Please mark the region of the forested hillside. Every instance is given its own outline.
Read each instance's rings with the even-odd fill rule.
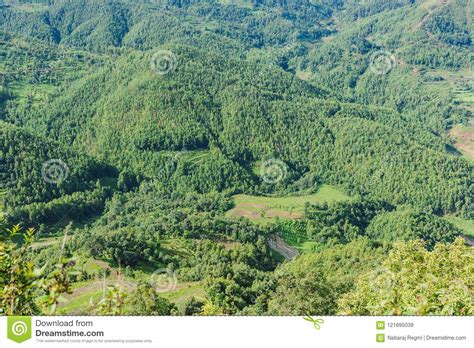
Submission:
[[[450,249],[465,253],[452,263],[459,273],[444,268],[435,272],[444,285],[459,281],[461,292],[447,301],[464,301],[452,314],[473,314],[472,275],[466,270],[473,249],[462,244],[474,235],[474,168],[472,155],[474,98],[473,7],[467,0],[238,0],[17,0],[0,0],[0,211],[3,243],[14,259],[15,247],[22,245],[17,225],[37,231],[28,233],[23,247],[31,251],[27,257],[46,272],[54,272],[56,254],[75,260],[67,264],[72,271],[65,281],[82,295],[64,291],[65,302],[52,312],[95,314],[107,298],[101,298],[95,282],[107,278],[112,296],[130,292],[130,297],[113,314],[205,314],[265,314],[302,315],[309,308],[321,314],[445,314],[453,307],[438,302],[429,311],[408,300],[401,306],[373,306],[372,282],[382,282],[388,268],[391,277],[404,278],[393,264],[398,255],[413,250],[426,259],[445,256]],[[17,313],[50,313],[39,306],[25,305]],[[404,267],[423,267],[421,257],[409,259]],[[418,296],[410,281],[402,287],[409,295]],[[236,194],[250,197],[236,208]],[[150,297],[151,307],[139,302],[144,295]],[[32,300],[44,293],[44,289],[32,293]],[[5,303],[0,312],[15,311]],[[372,276],[374,265],[385,265]]]

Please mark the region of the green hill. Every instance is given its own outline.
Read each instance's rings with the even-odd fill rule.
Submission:
[[[467,158],[472,141],[473,13],[468,0],[362,0],[162,0],[24,0],[0,2],[0,205],[8,225],[18,224],[57,234],[66,226],[67,243],[38,243],[29,256],[40,267],[52,273],[58,252],[75,259],[74,292],[63,309],[97,315],[99,306],[78,309],[90,298],[98,300],[100,279],[125,284],[132,295],[126,314],[141,315],[158,312],[137,305],[139,296],[152,292],[152,300],[166,308],[161,314],[302,314],[298,299],[306,299],[324,314],[338,313],[338,299],[356,288],[357,277],[368,277],[366,266],[384,261],[391,249],[415,248],[423,255],[437,255],[441,243],[451,243],[462,233],[469,233],[473,212],[474,167]],[[158,269],[185,286],[156,292],[148,288]],[[281,305],[271,299],[274,294],[286,297],[286,288],[303,278],[313,280],[316,288],[298,288]],[[289,243],[312,256],[285,262],[281,253]],[[455,244],[441,248],[465,250],[460,239]],[[322,264],[324,269],[303,269],[300,265]],[[344,277],[340,284],[332,282],[332,272]],[[413,313],[407,308],[396,309],[397,314]],[[351,268],[355,258],[363,267]],[[178,303],[175,309],[167,299]]]

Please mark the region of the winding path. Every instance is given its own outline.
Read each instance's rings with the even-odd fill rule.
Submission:
[[[298,250],[295,248],[288,245],[280,236],[276,235],[275,235],[269,239],[269,244],[270,248],[279,253],[285,257],[285,259],[290,260],[294,258],[300,254]]]

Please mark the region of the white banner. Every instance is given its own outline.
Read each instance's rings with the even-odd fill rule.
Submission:
[[[135,347],[203,347],[207,348],[238,347],[292,348],[297,347],[361,347],[365,348],[390,346],[411,347],[474,347],[474,321],[472,317],[307,317],[305,321],[304,317],[8,317],[0,317],[0,347],[27,347],[115,347],[120,346]]]

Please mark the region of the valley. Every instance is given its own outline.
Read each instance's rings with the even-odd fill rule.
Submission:
[[[472,268],[474,227],[473,69],[474,16],[469,1],[289,0],[136,0],[0,0],[0,246],[3,274],[15,275],[11,280],[0,278],[0,313],[20,315],[307,315],[474,315]],[[398,284],[396,290],[383,284]]]

